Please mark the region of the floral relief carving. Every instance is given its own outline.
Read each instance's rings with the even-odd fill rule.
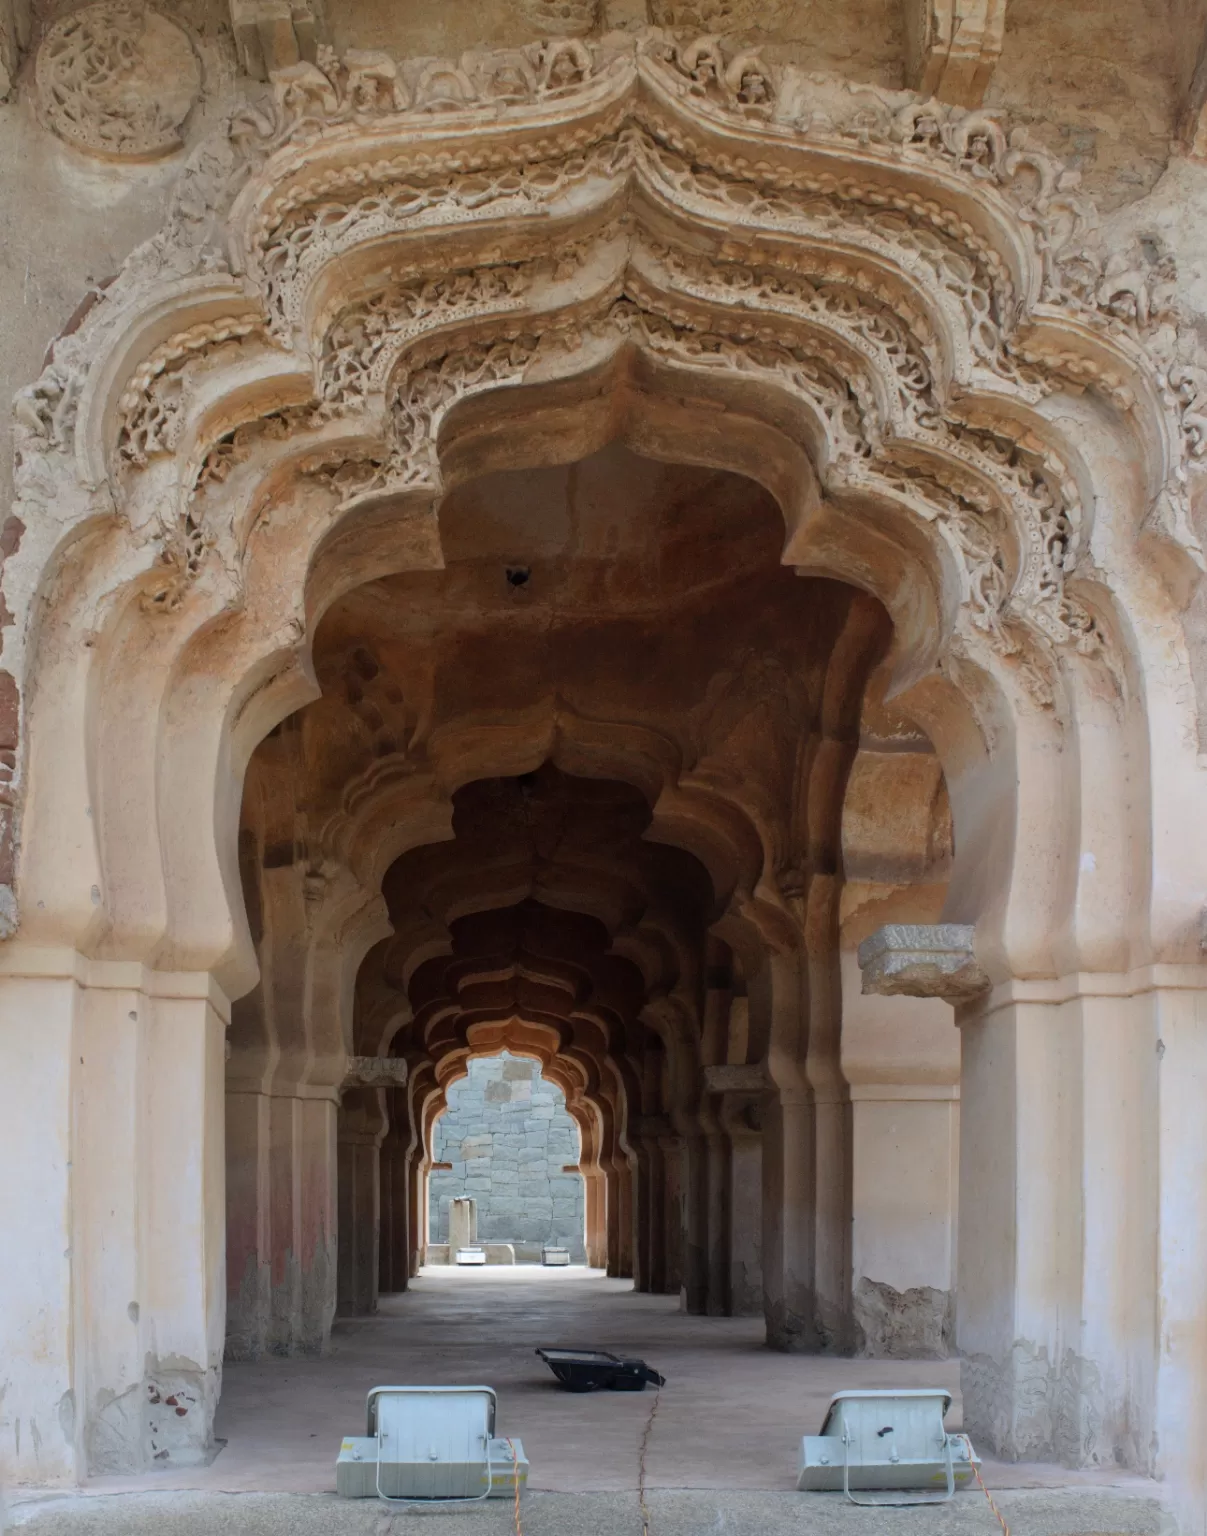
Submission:
[[[117,450],[122,463],[142,468],[155,456],[171,453],[177,445],[179,425],[185,409],[188,369],[204,359],[211,358],[223,347],[264,331],[263,321],[258,315],[248,314],[200,324],[175,337],[154,351],[131,377],[118,405],[121,421]]]
[[[75,148],[98,154],[151,159],[170,153],[181,145],[185,124],[199,97],[202,85],[200,63],[188,35],[174,22],[157,11],[128,0],[102,0],[54,23],[39,48],[36,66],[38,96],[43,117],[57,135]]]

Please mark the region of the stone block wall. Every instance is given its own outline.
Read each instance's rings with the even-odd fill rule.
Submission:
[[[471,1060],[467,1077],[450,1087],[446,1112],[436,1121],[433,1133],[433,1163],[451,1163],[451,1170],[432,1169],[429,1187],[431,1241],[447,1243],[450,1201],[466,1194],[477,1201],[477,1237],[481,1242],[558,1243],[568,1247],[575,1262],[585,1262],[585,1205],[583,1176],[561,1170],[579,1159],[579,1136],[560,1089],[542,1078],[537,1063],[505,1053]]]

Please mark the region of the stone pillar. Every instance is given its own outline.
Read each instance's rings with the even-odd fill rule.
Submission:
[[[666,1292],[665,1200],[666,1178],[659,1138],[639,1123],[632,1133],[637,1147],[638,1185],[636,1216],[639,1237],[638,1252],[637,1288],[655,1294]]]
[[[1202,982],[1198,967],[1162,967],[1126,975],[1087,972],[1061,979],[1010,979],[989,990],[973,956],[970,930],[884,929],[860,948],[866,986],[946,995],[956,1003],[962,1039],[958,1323],[965,1424],[974,1438],[1000,1457],[1159,1470],[1158,1402],[1153,1340],[1177,1338],[1177,1329],[1162,1312],[1165,1277],[1176,1275],[1182,1242],[1198,1251],[1202,1200],[1165,1200],[1181,1170],[1164,1160],[1160,1128],[1184,1078],[1196,1083],[1201,1054],[1193,1036],[1194,1003],[1160,985],[1162,973],[1187,972],[1195,989]],[[1200,1131],[1185,1137],[1184,1100],[1166,1122],[1188,1168],[1204,1166]],[[1182,1290],[1174,1306],[1196,1328],[1203,1314],[1201,1274],[1195,1300]],[[1180,1069],[1167,1077],[1165,1022],[1178,1046]]]
[[[380,1170],[381,1208],[381,1227],[379,1265],[379,1291],[384,1294],[406,1291],[410,1276],[410,1245],[407,1154],[410,1132],[403,1093],[395,1092],[389,1096],[391,1101],[390,1128],[382,1144]]]
[[[762,1135],[750,1125],[751,1118],[759,1113],[753,1105],[744,1104],[731,1114],[727,1105],[725,1121],[730,1147],[730,1189],[729,1294],[730,1314],[736,1316],[757,1316],[763,1313],[762,1233]]]
[[[429,1214],[426,1169],[426,1160],[421,1146],[417,1144],[411,1148],[407,1164],[408,1198],[409,1270],[410,1278],[415,1278],[426,1259]]]
[[[475,1245],[477,1235],[476,1202],[471,1196],[452,1197],[449,1207],[448,1242],[450,1262],[455,1262],[456,1251],[461,1248]]]
[[[818,873],[809,880],[805,925],[807,980],[804,1000],[809,1019],[806,1065],[814,1121],[813,1260],[814,1312],[821,1345],[829,1351],[847,1352],[852,1345],[851,1260],[852,1115],[849,1090],[842,1071],[841,1052],[842,1001],[838,918],[842,879]],[[845,756],[845,744],[827,741],[826,748],[832,756]],[[831,824],[835,829],[842,823],[836,808]],[[829,781],[836,784],[846,780],[836,772]]]
[[[343,1316],[370,1315],[376,1311],[379,1266],[380,1174],[380,1147],[386,1128],[381,1089],[356,1086],[345,1093],[340,1110],[338,1130],[338,1257],[337,1312]]]
[[[797,955],[774,955],[756,978],[750,978],[751,1006],[767,1011],[771,1044],[767,1061],[770,1084],[764,1115],[762,1171],[763,1179],[762,1245],[764,1304],[768,1346],[785,1351],[815,1351],[822,1341],[817,1330],[814,1281],[816,1156],[815,1125],[811,1095],[805,1074],[807,1022],[803,1006],[803,980]]]
[[[1207,1506],[1207,1245],[1207,1118],[1202,1111],[1207,1095],[1207,980],[1202,967],[1186,967],[1183,987],[1163,986],[1150,995],[1156,1041],[1149,1041],[1157,1067],[1159,1094],[1157,1156],[1161,1173],[1158,1198],[1157,1303],[1162,1326],[1157,1336],[1156,1433],[1158,1474],[1174,1485],[1175,1513],[1192,1532]]]
[[[228,1005],[206,974],[149,972],[135,963],[89,961],[65,951],[39,951],[15,943],[4,947],[0,993],[0,1155],[14,1176],[0,1182],[0,1227],[6,1235],[5,1263],[0,1264],[0,1348],[11,1431],[0,1437],[0,1482],[70,1483],[82,1477],[204,1463],[213,1453],[213,1416],[220,1388],[224,1298],[223,1056]]]
[[[618,1275],[622,1278],[634,1278],[634,1254],[633,1247],[634,1225],[633,1205],[634,1193],[634,1172],[629,1160],[617,1142],[615,1161],[618,1213],[617,1235],[618,1239]]]
[[[338,878],[317,878],[300,862],[261,867],[250,836],[241,842],[245,886],[255,918],[260,984],[234,1005],[227,1076],[228,1278],[227,1357],[250,1361],[265,1355],[318,1355],[326,1349],[337,1303],[338,1097],[351,1061],[391,1070],[385,1058],[349,1058],[351,982],[367,945],[379,934],[383,918],[378,897],[370,896],[345,872]]]
[[[715,1282],[724,1300],[725,1315],[760,1315],[763,1309],[762,1252],[762,1152],[761,1141],[762,1103],[768,1082],[762,1066],[739,1064],[704,1068],[705,1086],[713,1102],[719,1136],[723,1145],[723,1157],[718,1158],[718,1176],[726,1181],[723,1206],[724,1240],[712,1248],[717,1261],[725,1263],[724,1281]]]
[[[693,1315],[705,1315],[707,1307],[708,1275],[707,1253],[708,1185],[708,1148],[706,1138],[699,1132],[681,1137],[681,1162],[683,1185],[681,1194],[683,1247],[681,1284],[681,1303],[685,1311]]]
[[[682,1294],[685,1270],[684,1261],[684,1170],[685,1150],[681,1139],[673,1134],[668,1128],[659,1138],[663,1174],[662,1225],[662,1238],[664,1253],[663,1291],[667,1294]]]
[[[1154,1437],[1152,1340],[1159,1335],[1154,1279],[1161,1201],[1154,1121],[1158,1113],[1159,1053],[1151,999],[1084,994],[1062,1001],[1025,996],[1054,989],[1051,984],[1019,982],[962,1012],[963,1055],[958,1336],[966,1425],[988,1448],[1005,1457],[1153,1469]],[[1082,986],[1102,985],[1106,978],[1085,977]]]
[[[729,1142],[719,1126],[715,1126],[706,1139],[706,1286],[705,1309],[709,1316],[724,1316],[730,1314],[730,1241],[731,1233],[730,1210],[731,1179]]]
[[[954,1347],[957,1179],[958,1171],[960,1039],[950,1005],[941,998],[861,995],[857,956],[847,951],[843,956],[842,1072],[849,1083],[853,1114],[852,1278],[856,1352],[865,1356],[891,1358],[946,1357]]]
[[[605,1190],[605,1231],[606,1253],[605,1266],[609,1276],[619,1278],[621,1274],[620,1253],[621,1215],[618,1172],[615,1162],[609,1157],[601,1164]]]
[[[295,1085],[292,1092],[250,1091],[228,1085],[226,1151],[228,1189],[227,1256],[228,1301],[226,1355],[230,1360],[252,1360],[269,1355],[318,1355],[325,1350],[336,1309],[336,1089]]]

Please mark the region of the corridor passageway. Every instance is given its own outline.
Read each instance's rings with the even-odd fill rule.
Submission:
[[[533,1266],[469,1271],[436,1266],[423,1270],[406,1294],[384,1298],[375,1317],[337,1321],[328,1357],[227,1365],[217,1431],[227,1444],[211,1466],[135,1480],[104,1478],[91,1484],[96,1493],[124,1488],[321,1494],[334,1488],[334,1455],[339,1436],[363,1422],[365,1392],[384,1382],[489,1384],[498,1391],[500,1429],[521,1438],[530,1461],[532,1490],[624,1493],[633,1497],[639,1441],[654,1393],[569,1395],[559,1390],[534,1348],[558,1343],[637,1353],[666,1375],[648,1460],[650,1487],[710,1490],[788,1490],[794,1486],[800,1433],[817,1431],[832,1392],[857,1387],[941,1386],[954,1394],[949,1427],[961,1425],[958,1361],[870,1361],[777,1354],[764,1348],[760,1320],[697,1318],[683,1313],[674,1298],[634,1293],[630,1284],[581,1267],[549,1272]],[[996,1489],[1106,1489],[1141,1495],[1147,1485],[1119,1469],[1079,1473],[1040,1464],[1001,1464],[990,1458],[985,1471]],[[991,1515],[962,1499],[971,1531],[987,1530]]]

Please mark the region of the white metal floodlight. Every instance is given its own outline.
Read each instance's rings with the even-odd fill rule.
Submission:
[[[946,1433],[943,1420],[951,1404],[950,1394],[941,1389],[842,1391],[832,1398],[820,1435],[802,1437],[798,1490],[842,1490],[853,1503],[892,1504],[943,1502],[972,1480],[978,1461],[966,1436]],[[881,1494],[858,1498],[852,1490],[915,1490],[906,1497]]]
[[[485,1249],[479,1245],[475,1244],[457,1248],[455,1252],[455,1263],[460,1266],[484,1266],[487,1261]]]
[[[348,1498],[377,1497],[389,1503],[462,1503],[515,1495],[527,1484],[528,1463],[520,1440],[495,1437],[496,1395],[490,1387],[386,1386],[372,1389],[367,1398],[367,1435],[343,1439],[337,1462],[337,1494]]]

